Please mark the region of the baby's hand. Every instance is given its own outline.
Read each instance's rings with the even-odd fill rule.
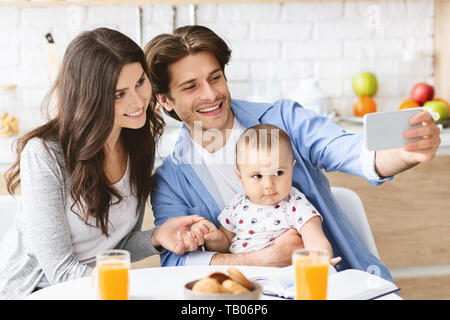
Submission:
[[[183,254],[187,251],[196,251],[198,248],[198,246],[203,244],[203,241],[200,245],[198,242],[199,242],[196,236],[192,231],[182,232],[178,231],[177,234],[175,249],[173,250],[172,251],[179,255]]]
[[[207,220],[202,217],[201,216],[200,220],[190,226],[189,229],[177,232],[177,236],[176,249],[174,252],[180,255],[187,251],[197,251],[198,247],[204,244],[203,235],[199,235],[194,231],[197,227],[193,229],[194,225]]]
[[[331,259],[330,258],[330,263],[333,267],[343,259],[340,257],[336,257]]]
[[[205,219],[195,223],[191,226],[191,231],[195,233],[196,236],[199,241],[205,241],[217,240],[221,235],[221,233],[216,227],[213,223]]]

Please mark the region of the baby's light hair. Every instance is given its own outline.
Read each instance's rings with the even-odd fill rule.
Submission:
[[[246,158],[242,151],[247,151],[251,152],[252,150],[259,151],[271,151],[274,147],[278,148],[281,143],[285,143],[292,158],[294,157],[290,137],[285,131],[278,127],[267,123],[263,123],[247,128],[240,136],[236,143],[236,168],[239,164],[243,164]],[[257,162],[256,158],[258,156],[258,152],[250,155]]]

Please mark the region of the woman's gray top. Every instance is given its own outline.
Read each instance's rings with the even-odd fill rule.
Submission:
[[[133,214],[129,216],[132,224],[126,229],[119,226],[110,225],[108,229],[113,242],[99,232],[97,228],[83,224],[87,228],[95,228],[90,232],[82,231],[86,234],[97,232],[99,236],[86,240],[82,247],[77,239],[81,220],[70,209],[72,202],[68,189],[68,177],[64,168],[64,161],[61,148],[57,142],[47,141],[48,151],[41,139],[35,138],[29,141],[21,153],[20,160],[21,195],[19,206],[14,223],[0,244],[0,299],[17,299],[26,296],[43,283],[53,284],[90,275],[95,261],[95,255],[89,257],[85,256],[97,249],[97,243],[103,244],[98,246],[98,250],[117,248],[130,251],[132,261],[137,261],[152,255],[162,253],[151,245],[151,237],[154,229],[141,231],[145,208],[142,208],[136,217],[136,206],[134,206]],[[80,248],[85,248],[90,240],[91,250],[84,250],[85,257],[80,257],[81,251],[76,249],[77,244]],[[98,237],[105,237],[104,241],[99,241]],[[77,219],[78,226],[73,227]]]

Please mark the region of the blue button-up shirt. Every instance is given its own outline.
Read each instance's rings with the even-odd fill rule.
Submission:
[[[308,199],[322,214],[324,232],[332,246],[335,256],[341,256],[342,260],[337,267],[338,271],[350,268],[375,273],[388,280],[393,281],[389,271],[364,245],[333,196],[328,180],[323,171],[339,171],[361,176],[374,185],[378,185],[385,181],[376,174],[374,167],[374,152],[370,153],[363,147],[364,135],[347,133],[332,121],[327,118],[318,116],[313,112],[290,100],[280,100],[273,103],[255,103],[232,99],[231,108],[235,117],[246,128],[262,123],[270,123],[286,131],[291,139],[296,162],[293,172],[293,186],[305,194]],[[201,158],[194,152],[193,143],[187,128],[183,123],[179,136],[172,153],[155,172],[156,185],[151,194],[151,201],[156,225],[160,225],[167,219],[175,216],[195,214],[202,216],[220,226],[217,218],[224,206],[220,193]],[[162,266],[185,265],[202,263],[207,265],[215,253],[199,250],[179,255],[169,251],[161,255]]]

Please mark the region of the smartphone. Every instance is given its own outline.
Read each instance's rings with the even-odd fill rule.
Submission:
[[[363,119],[365,138],[365,144],[368,150],[378,150],[398,148],[403,147],[405,143],[421,140],[422,138],[420,137],[412,139],[405,139],[403,136],[404,131],[421,126],[421,124],[410,126],[408,120],[413,116],[423,111],[422,108],[411,108],[408,109],[390,112],[383,112],[371,113],[364,115]]]

